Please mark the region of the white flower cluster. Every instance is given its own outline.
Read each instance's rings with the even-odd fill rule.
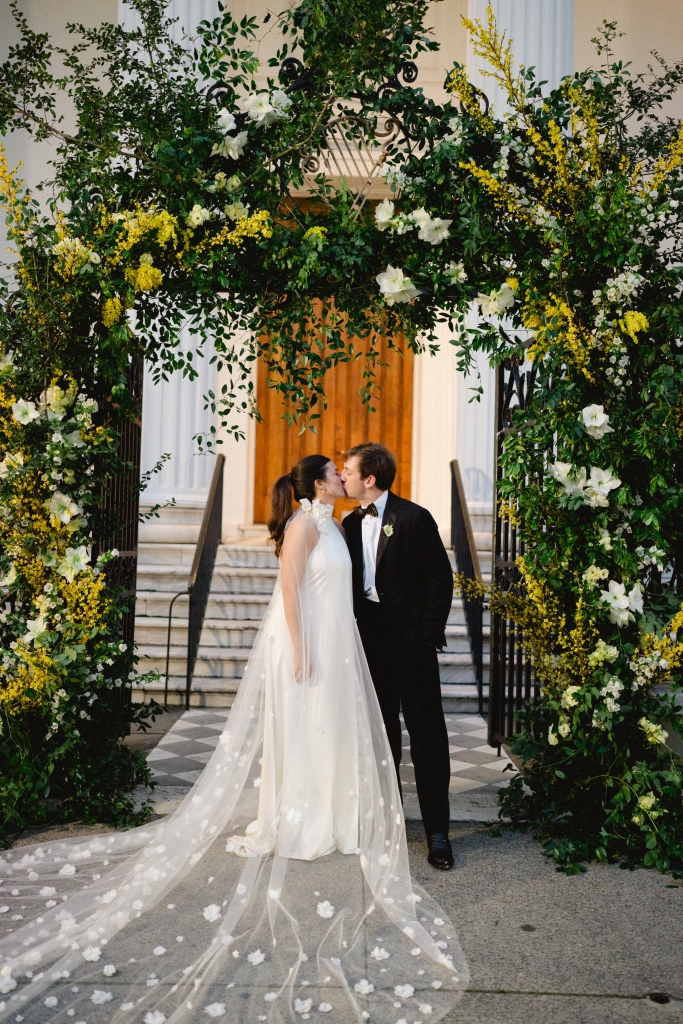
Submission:
[[[267,127],[280,120],[288,118],[292,102],[285,92],[279,89],[275,89],[271,92],[264,91],[248,95],[242,102],[247,114],[257,125]]]
[[[463,263],[451,261],[444,272],[445,275],[449,280],[452,285],[459,283],[464,283],[467,279],[467,274],[465,271]]]
[[[634,613],[643,614],[643,593],[640,583],[636,583],[630,591],[626,594],[625,585],[610,579],[608,589],[601,591],[601,601],[608,606],[610,620],[619,627],[625,626],[629,621],[635,621]]]
[[[591,668],[599,667],[604,663],[612,663],[617,659],[619,652],[616,646],[606,644],[602,639],[597,641],[595,650],[590,654],[588,660]]]
[[[548,472],[555,480],[563,486],[567,495],[571,497],[579,496],[584,499],[584,504],[594,508],[609,506],[609,492],[619,487],[622,482],[610,470],[606,470],[593,466],[590,470],[590,477],[584,467],[579,468],[570,463],[556,462],[548,465]]]
[[[562,695],[560,703],[564,708],[568,709],[577,706],[578,702],[575,696],[575,694],[581,690],[581,687],[577,685],[571,685],[567,687]]]
[[[418,238],[435,246],[440,244],[450,236],[449,230],[452,220],[432,216],[422,207],[408,214],[400,213],[395,215],[395,205],[390,199],[383,199],[375,209],[375,223],[379,231],[389,230],[400,235],[404,234],[418,227]]]
[[[453,117],[448,120],[449,133],[444,136],[441,142],[446,143],[457,149],[462,145],[464,134],[461,118],[457,117]]]
[[[592,303],[596,306],[602,305],[604,301],[611,304],[621,305],[625,302],[630,305],[630,301],[637,293],[643,285],[645,280],[638,272],[638,267],[628,267],[623,271],[613,278],[608,278],[603,289],[594,289]]]
[[[653,545],[646,551],[642,545],[635,549],[635,553],[639,559],[639,568],[642,568],[653,565],[657,567],[660,571],[664,571],[666,556],[666,552],[655,545]]]
[[[619,678],[615,676],[610,676],[605,684],[600,691],[600,695],[605,698],[605,705],[608,711],[613,714],[618,712],[621,709],[618,700],[624,688],[623,684]]]
[[[632,690],[635,691],[650,684],[656,676],[658,672],[666,672],[669,668],[669,662],[657,652],[653,652],[649,654],[640,654],[633,657],[630,663],[630,667],[634,674],[634,679],[631,686]]]
[[[542,205],[538,205],[532,212],[534,223],[542,229],[547,239],[553,240],[560,235],[560,226],[557,217],[549,211]]]
[[[668,733],[659,725],[650,721],[646,717],[642,717],[639,721],[639,725],[646,734],[649,743],[659,745],[665,743],[668,737]],[[639,806],[643,809],[648,810],[649,808],[642,805],[639,799]],[[651,807],[654,803],[654,796],[650,805]]]
[[[609,575],[609,571],[605,568],[601,568],[593,564],[584,571],[582,578],[589,588],[594,589],[600,581],[607,579]]]
[[[211,213],[208,209],[204,208],[199,204],[194,204],[186,218],[186,222],[190,228],[194,228],[199,227],[211,218]]]
[[[397,192],[400,190],[409,191],[413,185],[424,184],[425,179],[421,177],[410,177],[398,167],[386,163],[378,172],[379,176],[384,179],[393,192]]]

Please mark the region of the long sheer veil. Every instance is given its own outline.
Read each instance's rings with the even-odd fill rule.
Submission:
[[[220,742],[200,778],[174,814],[132,831],[50,842],[6,852],[0,860],[0,926],[0,1020],[89,1023],[132,1020],[160,1024],[225,1016],[231,1022],[291,1022],[322,1013],[328,1021],[436,1021],[446,1013],[467,983],[469,973],[452,924],[432,898],[411,881],[402,809],[389,746],[352,613],[349,558],[345,543],[325,508],[305,504],[289,523],[281,564],[293,563],[304,666],[302,682],[295,682],[291,627],[286,624],[282,570]],[[296,544],[311,552],[304,558],[292,549]]]

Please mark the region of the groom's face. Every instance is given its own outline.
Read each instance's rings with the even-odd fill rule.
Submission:
[[[347,497],[352,499],[361,501],[367,497],[368,484],[372,490],[375,480],[372,476],[365,480],[361,479],[359,464],[359,460],[357,456],[351,456],[345,463],[341,478]]]

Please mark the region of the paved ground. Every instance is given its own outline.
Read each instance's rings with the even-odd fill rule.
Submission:
[[[531,836],[471,819],[450,824],[457,862],[452,873],[437,872],[428,865],[421,822],[408,820],[408,842],[412,874],[442,905],[455,925],[470,965],[471,985],[456,1008],[442,1024],[658,1024],[665,1021],[683,1024],[683,883],[648,870],[624,871],[615,866],[592,865],[584,875],[567,877],[556,872]],[[212,711],[213,722],[194,711],[177,717],[159,747],[167,756],[150,758],[157,772],[169,807],[193,781],[183,776],[200,771],[211,752],[225,716]],[[455,780],[466,779],[475,786],[455,789],[452,802],[471,815],[483,809],[466,805],[465,799],[493,797],[501,779],[484,773],[501,771],[495,753],[486,748],[480,719],[449,717]],[[102,831],[102,826],[73,826],[43,830],[40,839],[83,831]],[[154,736],[133,743],[149,751]],[[405,787],[410,801],[410,769],[406,764]],[[35,832],[20,843],[36,840]]]
[[[194,709],[175,716],[170,728],[162,735],[148,735],[143,739],[131,737],[132,745],[150,745],[153,739],[159,740],[146,757],[159,787],[151,797],[160,812],[165,813],[177,806],[187,789],[196,782],[216,746],[230,709]],[[446,716],[451,756],[451,816],[453,820],[469,820],[492,821],[497,818],[497,791],[508,782],[511,773],[502,771],[510,762],[508,757],[498,758],[497,749],[486,744],[486,721],[478,715],[450,715]],[[405,811],[407,819],[420,819],[410,754],[408,733],[404,731],[405,744],[401,775],[405,798]],[[161,728],[168,723],[162,720],[156,728]],[[150,796],[146,791],[140,791],[139,796]]]
[[[556,872],[532,837],[503,828],[500,837],[493,837],[489,828],[479,823],[453,823],[450,829],[456,852],[455,871],[438,876],[425,861],[419,822],[407,823],[413,876],[437,898],[455,923],[470,966],[472,983],[454,1012],[444,1018],[444,1024],[642,1024],[683,1021],[683,884],[653,871],[625,871],[616,866],[594,865],[583,875],[567,877]],[[651,994],[669,1002],[653,1002]]]

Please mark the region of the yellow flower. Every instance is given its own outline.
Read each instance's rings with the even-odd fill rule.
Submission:
[[[645,315],[639,312],[630,310],[626,312],[623,318],[618,321],[619,327],[622,332],[627,335],[635,342],[637,342],[637,334],[646,331],[649,327],[649,322]]]
[[[303,240],[305,241],[311,238],[319,239],[322,242],[324,242],[328,229],[320,226],[315,226],[308,229],[303,236]]]
[[[105,300],[102,309],[102,322],[105,327],[111,327],[119,321],[122,310],[122,305],[121,300],[117,297],[113,297]]]
[[[136,268],[127,268],[124,275],[127,281],[133,286],[134,290],[139,292],[152,291],[157,289],[161,286],[163,279],[163,274],[158,268],[154,267],[147,263],[142,263]]]

